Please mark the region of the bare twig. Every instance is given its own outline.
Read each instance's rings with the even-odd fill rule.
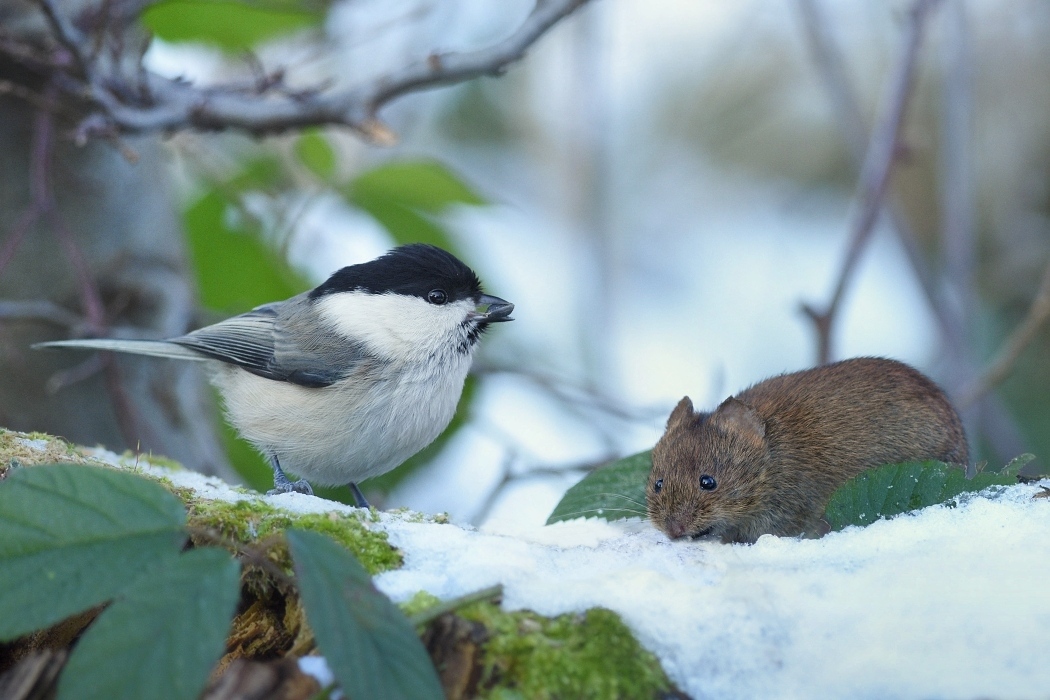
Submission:
[[[867,130],[856,93],[843,69],[846,63],[822,14],[817,0],[798,0],[808,43],[820,76],[831,99],[839,126],[856,161],[861,163],[868,139]],[[914,271],[942,334],[944,346],[960,366],[949,370],[949,376],[971,377],[978,372],[979,363],[975,361],[968,347],[965,321],[960,315],[960,305],[950,303],[945,294],[945,285],[932,270],[907,219],[888,197],[883,206]],[[991,394],[981,402],[978,412],[986,439],[1001,457],[1011,456],[1023,450],[1024,441],[1014,420],[999,398]],[[965,75],[958,75],[963,67],[953,61],[953,80],[966,79]],[[965,97],[955,88],[952,99]],[[958,201],[953,198],[951,207]]]
[[[349,126],[376,143],[392,143],[394,134],[376,118],[384,104],[406,94],[456,83],[486,75],[498,75],[523,57],[526,51],[553,25],[585,4],[588,0],[538,0],[531,13],[511,35],[491,47],[471,52],[431,54],[427,59],[343,92],[319,88],[297,92],[269,90],[280,82],[267,81],[247,91],[228,86],[201,87],[141,71],[133,85],[115,71],[104,75],[98,64],[87,61],[79,32],[59,13],[52,0],[37,0],[47,17],[54,37],[73,57],[79,76],[64,75],[63,90],[72,97],[86,101],[87,112],[76,132],[81,138],[188,129],[207,130],[238,129],[259,136],[296,128],[328,124]]]
[[[501,583],[438,603],[411,616],[409,620],[415,626],[422,626],[445,614],[478,602],[486,601],[501,598],[503,594],[503,587]]]
[[[876,222],[888,184],[890,174],[898,152],[901,127],[912,92],[919,50],[928,16],[939,0],[917,0],[912,8],[901,59],[890,83],[885,111],[874,129],[861,170],[857,188],[858,212],[851,228],[852,236],[831,299],[821,312],[809,304],[803,304],[802,309],[814,324],[818,341],[818,363],[822,364],[830,361],[832,327],[844,296],[845,291]]]
[[[293,591],[298,591],[297,582],[257,547],[236,541],[213,528],[190,525],[186,528],[190,535],[198,539],[207,541],[222,547],[236,554],[239,560],[244,564],[258,568],[270,576],[285,589]]]
[[[48,300],[8,301],[0,300],[0,321],[31,321],[48,323],[70,329],[73,334],[77,334],[76,330],[84,324],[83,318]]]
[[[89,65],[83,53],[84,37],[61,12],[52,0],[36,0],[40,6],[52,30],[54,37],[70,54],[70,58],[80,73],[84,76],[89,75]]]
[[[56,372],[45,382],[45,391],[49,394],[53,395],[66,388],[88,379],[105,370],[106,362],[102,353],[94,353],[86,360],[67,369]]]
[[[1026,316],[1004,343],[994,359],[977,379],[959,393],[956,402],[963,409],[975,403],[1005,380],[1009,376],[1022,353],[1031,343],[1040,329],[1050,318],[1050,263],[1046,268],[1039,288]]]
[[[844,69],[846,62],[832,35],[816,0],[798,0],[808,44],[818,73],[833,104],[836,120],[858,169],[863,163],[869,135],[856,93]],[[919,246],[918,237],[905,217],[888,196],[882,203],[883,211],[887,215],[938,324],[948,346],[959,347],[963,344],[962,322],[947,304],[942,291],[942,287]]]

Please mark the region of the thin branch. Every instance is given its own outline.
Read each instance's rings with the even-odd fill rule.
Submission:
[[[8,301],[0,300],[0,321],[22,321],[41,322],[59,326],[69,329],[75,334],[77,329],[85,323],[85,319],[48,300]]]
[[[374,118],[379,108],[391,100],[407,93],[460,82],[487,75],[500,76],[508,66],[522,59],[530,46],[559,21],[583,5],[588,0],[537,0],[535,7],[517,31],[495,46],[473,52],[432,54],[426,59],[388,76],[381,77],[362,89],[356,101],[364,108],[364,119]]]
[[[210,542],[234,553],[242,563],[260,569],[270,576],[279,584],[288,590],[297,591],[298,587],[296,580],[256,547],[236,541],[213,528],[193,525],[188,525],[186,530],[192,537]]]
[[[839,126],[856,161],[861,163],[868,139],[866,127],[857,96],[844,69],[846,62],[836,43],[816,0],[798,0],[807,39],[819,74],[831,99]],[[971,377],[977,373],[979,363],[972,358],[968,348],[964,319],[959,316],[959,308],[949,302],[944,293],[945,287],[931,269],[905,216],[887,198],[883,206],[914,271],[940,329],[944,345],[953,356],[958,352],[959,367],[951,372],[958,377]],[[981,403],[979,412],[986,439],[1000,456],[1008,457],[1023,451],[1024,441],[1014,420],[999,398],[993,395]]]
[[[89,113],[75,130],[80,139],[152,132],[169,132],[186,129],[209,130],[237,129],[259,136],[303,127],[328,124],[349,126],[376,143],[392,143],[395,135],[376,118],[380,109],[387,103],[406,94],[457,83],[485,75],[499,75],[524,56],[527,50],[553,26],[589,0],[540,0],[515,32],[491,47],[471,52],[432,54],[426,59],[362,85],[341,91],[327,91],[321,87],[297,92],[281,91],[274,94],[270,80],[247,91],[228,86],[199,87],[180,80],[171,80],[143,71],[133,86],[119,73],[103,75],[97,65],[85,60],[78,33],[58,12],[52,0],[38,0],[59,43],[73,55],[80,76],[64,75],[63,89],[71,96],[86,101]]]
[[[869,138],[868,129],[861,111],[858,97],[845,71],[845,59],[838,47],[816,0],[798,0],[808,45],[813,55],[814,64],[833,105],[837,123],[843,134],[846,144],[859,170],[863,163]],[[945,339],[948,347],[957,347],[963,344],[962,322],[947,304],[941,286],[920,247],[918,237],[904,215],[888,196],[882,203],[883,212],[887,215]]]
[[[83,76],[89,75],[90,67],[82,51],[84,39],[80,32],[68,20],[56,6],[52,0],[36,0],[45,16],[55,38],[69,53],[71,59]]]
[[[857,187],[858,213],[851,227],[852,235],[831,299],[821,312],[809,304],[803,304],[802,309],[814,324],[818,341],[818,364],[830,362],[832,327],[843,300],[846,288],[855,271],[861,255],[874,228],[888,184],[891,171],[899,150],[901,128],[913,88],[920,48],[927,19],[939,0],[916,0],[909,15],[909,22],[901,59],[889,85],[889,97],[885,111],[874,129],[861,171]]]
[[[1041,328],[1050,318],[1050,263],[1046,268],[1038,291],[1025,317],[1005,342],[981,376],[960,392],[955,402],[962,409],[971,406],[1004,381],[1012,372],[1016,363],[1022,354],[1032,342]]]

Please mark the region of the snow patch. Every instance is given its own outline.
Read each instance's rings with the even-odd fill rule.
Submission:
[[[490,526],[482,530],[426,521],[415,513],[381,513],[367,526],[388,531],[391,543],[404,551],[404,567],[375,577],[377,587],[396,601],[404,601],[422,589],[444,599],[502,583],[505,609],[529,609],[550,616],[601,606],[617,612],[645,647],[657,654],[671,679],[693,698],[895,698],[974,697],[1045,698],[1050,684],[1050,666],[1043,657],[1050,639],[1050,500],[1034,498],[1050,481],[989,490],[979,495],[960,497],[955,507],[940,506],[809,540],[763,536],[752,546],[703,541],[672,542],[645,521],[580,520],[536,528]],[[230,500],[257,498],[296,513],[350,512],[354,508],[298,493],[266,497],[230,488],[217,480],[187,471],[172,471],[95,450],[96,459],[161,475],[206,497]]]

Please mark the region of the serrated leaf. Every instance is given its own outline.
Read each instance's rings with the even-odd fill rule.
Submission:
[[[58,700],[88,700],[96,698],[111,700],[191,700],[199,696],[207,681],[209,673],[224,651],[226,638],[239,596],[239,566],[226,551],[215,548],[199,548],[172,559],[167,565],[140,578],[125,590],[118,600],[104,611],[78,642],[61,676],[58,688]]]
[[[326,536],[310,531],[291,529],[286,532],[308,621],[325,656],[344,692],[349,698],[371,698],[440,699],[443,693],[432,662],[412,626],[402,612],[374,587],[367,572],[348,551]]]
[[[319,178],[326,181],[331,179],[335,173],[336,159],[334,151],[324,135],[317,130],[310,130],[303,133],[295,144],[295,153],[301,163]]]
[[[63,464],[16,469],[0,486],[0,641],[54,624],[71,615],[103,603],[147,569],[176,556],[186,538],[183,529],[186,517],[183,505],[161,485],[135,475],[101,467]]]
[[[863,472],[843,485],[832,496],[825,511],[825,519],[834,531],[850,525],[868,525],[879,519],[946,502],[965,492],[977,492],[994,485],[1010,485],[1017,482],[1013,474],[982,472],[969,479],[962,467],[932,460],[887,465]]]
[[[1022,468],[1035,459],[1035,455],[1030,453],[1023,453],[1007,463],[999,473],[1005,476],[1011,476],[1016,477]]]
[[[652,468],[651,451],[646,451],[614,462],[591,473],[567,491],[547,520],[547,524],[584,517],[597,517],[612,521],[632,517],[646,517],[646,488],[648,476]]]
[[[164,0],[148,6],[141,16],[141,22],[156,36],[171,43],[192,42],[211,44],[229,52],[245,51],[265,41],[321,24],[326,14],[318,9],[284,3],[241,2],[229,0]]]

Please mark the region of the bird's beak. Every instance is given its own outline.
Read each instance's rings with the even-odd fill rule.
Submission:
[[[501,322],[513,320],[510,316],[514,308],[514,304],[494,296],[486,295],[482,295],[479,299],[476,308],[469,317],[481,323],[486,323]]]

